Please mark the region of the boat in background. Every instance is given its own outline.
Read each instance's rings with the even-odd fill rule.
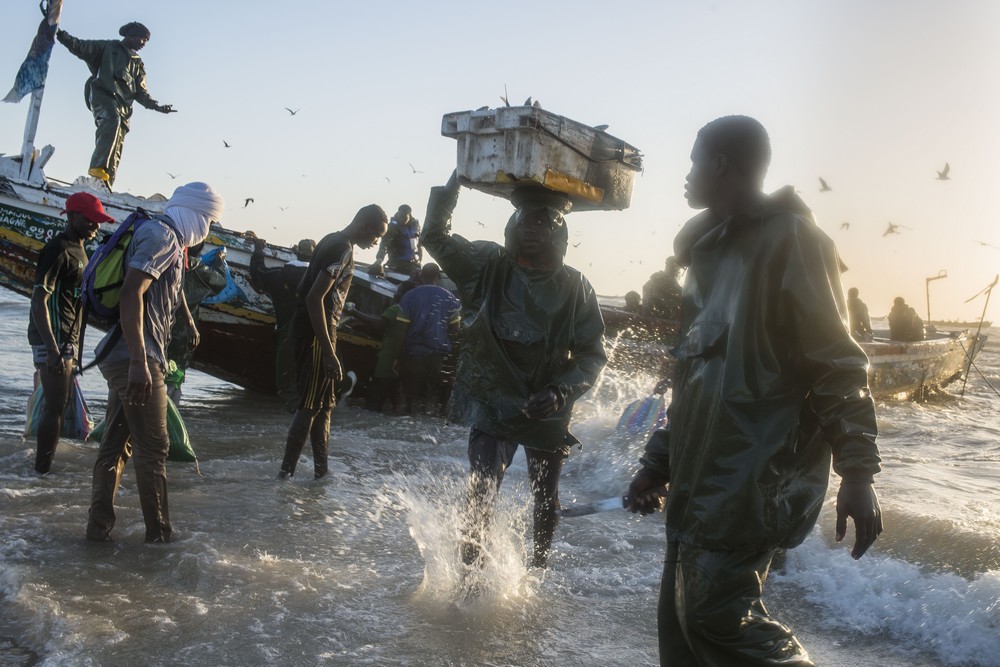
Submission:
[[[976,329],[980,327],[985,328],[989,328],[993,325],[992,321],[985,320],[981,322],[977,321],[947,321],[936,320],[928,322],[929,324],[938,327],[949,329]]]
[[[874,396],[884,399],[903,398],[923,400],[931,393],[942,389],[965,376],[972,361],[981,350],[987,337],[967,329],[957,331],[928,333],[925,340],[908,342],[890,340],[888,331],[877,330],[873,341],[859,343],[869,357],[869,385]]]

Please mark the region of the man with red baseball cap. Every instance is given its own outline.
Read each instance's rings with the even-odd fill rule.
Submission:
[[[79,192],[67,198],[63,212],[68,217],[65,230],[55,235],[43,248],[39,256],[31,299],[28,336],[38,377],[43,389],[43,406],[37,428],[37,449],[35,471],[45,475],[50,469],[61,433],[64,413],[69,399],[80,329],[83,321],[81,295],[82,276],[88,260],[83,243],[94,238],[101,223],[115,220],[105,212],[100,200],[91,194]]]

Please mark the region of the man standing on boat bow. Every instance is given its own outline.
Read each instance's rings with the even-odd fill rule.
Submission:
[[[120,160],[125,135],[129,130],[133,101],[147,108],[164,113],[176,112],[171,105],[162,105],[152,98],[147,89],[144,65],[138,53],[150,39],[151,33],[142,23],[130,22],[119,29],[122,40],[83,40],[73,37],[63,30],[57,30],[56,37],[68,50],[86,63],[92,75],[85,84],[85,97],[88,108],[93,112],[96,126],[96,144],[88,174],[104,182],[109,188],[113,185]]]

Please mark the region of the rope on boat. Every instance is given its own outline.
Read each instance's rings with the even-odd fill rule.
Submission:
[[[974,362],[974,357],[970,355],[968,350],[966,350],[963,343],[959,339],[959,343],[968,358],[970,366],[975,369],[981,378],[998,397],[1000,397],[1000,391],[997,390],[985,375]]]

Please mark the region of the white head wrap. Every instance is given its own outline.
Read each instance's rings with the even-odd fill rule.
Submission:
[[[189,247],[201,242],[207,237],[210,223],[221,219],[224,208],[224,200],[207,183],[193,182],[177,188],[168,202],[164,211],[179,235],[184,246]]]

